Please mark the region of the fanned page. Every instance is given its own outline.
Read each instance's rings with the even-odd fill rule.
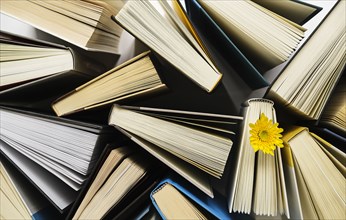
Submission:
[[[346,162],[345,157],[346,159],[346,154],[342,151],[322,138],[315,134],[310,132],[310,135],[316,140],[320,147],[323,151],[329,158],[338,169],[343,175],[346,179]]]
[[[16,42],[0,39],[0,53],[1,51],[0,64],[1,73],[0,80],[1,81],[0,90],[7,88],[12,85],[30,80],[47,76],[72,69],[74,68],[74,63],[73,56],[70,50],[66,48],[62,48],[46,45],[47,46],[29,44],[25,44],[26,39],[23,39],[24,43]]]
[[[115,149],[110,152],[94,180],[93,180],[91,185],[90,185],[88,190],[77,210],[73,217],[73,219],[78,219],[86,206],[87,206],[94,196],[102,186],[105,183],[112,172],[130,152],[130,149],[129,149],[125,147],[120,147]]]
[[[340,80],[335,90],[332,94],[333,95],[327,104],[322,114],[320,119],[319,124],[321,127],[325,126],[333,130],[342,135],[346,135],[346,98],[345,100],[346,94],[346,75],[344,74]]]
[[[1,139],[15,149],[33,160],[38,164],[56,176],[76,191],[80,189],[91,169],[98,151],[97,146],[99,139],[99,135],[97,130],[93,132],[87,130],[88,128],[79,127],[72,123],[63,125],[57,120],[49,120],[43,117],[39,117],[10,110],[0,109],[1,121]]]
[[[189,126],[192,124],[178,123],[176,119],[172,121],[165,118],[160,118],[153,115],[146,115],[145,112],[141,114],[140,108],[136,108],[140,111],[128,110],[114,104],[109,120],[109,124],[117,126],[146,140],[180,158],[213,176],[219,178],[222,176],[233,142],[230,136],[232,134],[222,132],[223,136],[219,133],[215,134],[215,129],[211,129],[207,126],[203,127],[197,126]],[[228,120],[235,122],[242,118],[229,116]],[[217,119],[227,120],[226,116],[221,116]],[[203,124],[203,121],[201,121],[197,123]],[[217,118],[216,114],[212,117]],[[199,117],[197,112],[195,116]],[[188,117],[187,113],[184,117]],[[184,120],[183,118],[178,120]]]
[[[253,1],[262,6],[298,24],[302,25],[310,19],[317,13],[323,8],[314,5],[306,1],[283,0],[279,1],[271,0],[253,0]]]
[[[199,3],[230,38],[244,54],[258,69],[267,70],[276,66],[287,60],[296,48],[304,35],[304,28],[274,13],[251,1],[206,1],[200,0]]]
[[[128,1],[119,13],[113,18],[127,30],[174,66],[184,74],[203,88],[209,92],[213,90],[221,79],[221,74],[208,63],[181,33],[171,19],[176,19],[175,16],[171,16],[168,20],[166,16],[169,16],[162,5],[155,1]]]
[[[154,201],[157,208],[164,218],[169,219],[201,219],[206,220],[207,218],[199,209],[197,206],[190,201],[179,191],[175,187],[169,183],[166,183],[157,189],[152,193],[152,197]]]
[[[77,192],[51,173],[30,159],[23,155],[19,152],[1,140],[0,142],[1,152],[3,154],[29,179],[31,183],[41,191],[52,203],[56,207],[62,212],[64,210],[74,201],[77,196]]]
[[[169,1],[163,0],[164,1],[160,1],[160,2],[163,6],[168,16],[171,17],[172,23],[178,26],[177,30],[181,32],[181,35],[185,37],[190,43],[198,52],[209,64],[209,65],[213,67],[213,69],[217,70],[217,69],[214,65],[208,53],[207,49],[204,45],[197,32],[192,25],[187,16],[182,6],[178,0]]]
[[[212,198],[214,197],[213,190],[210,183],[209,176],[198,168],[191,164],[175,156],[163,149],[151,143],[136,135],[126,131],[119,127],[115,126],[118,130],[128,137],[137,144],[143,148],[159,160],[161,161],[169,167],[174,171],[193,184],[200,190]]]
[[[280,149],[276,149],[273,156],[269,154],[265,154],[261,151],[255,152],[250,143],[250,123],[254,124],[260,117],[262,113],[273,123],[276,123],[276,116],[272,101],[265,99],[251,99],[247,101],[247,106],[244,111],[244,118],[240,144],[238,154],[236,158],[236,168],[233,181],[230,186],[229,205],[229,212],[237,212],[250,214],[252,210],[257,215],[277,216],[285,213],[289,218],[288,203],[287,205],[286,187],[284,182],[281,155]]]
[[[137,157],[130,156],[122,161],[111,174],[107,180],[97,192],[81,213],[78,219],[100,219],[115,205],[121,201],[131,189],[135,187],[138,182],[147,174],[148,165],[143,164]]]
[[[2,157],[1,160],[2,167],[0,172],[2,177],[6,178],[6,184],[11,185],[12,190],[10,191],[17,194],[17,200],[23,202],[23,205],[15,205],[15,206],[19,212],[21,208],[25,208],[28,212],[29,216],[33,216],[36,215],[42,211],[48,209],[52,211],[52,213],[57,213],[57,209],[56,212],[52,209],[53,207],[49,204],[40,191],[36,189],[32,183],[12,165],[9,161]],[[5,194],[10,193],[7,189],[4,189],[5,185],[5,180],[1,180],[1,189]],[[12,202],[14,205],[14,201],[8,196]],[[12,215],[12,217],[6,219],[14,219]],[[0,212],[3,213],[4,209]],[[22,219],[28,219],[27,217]]]
[[[258,68],[254,66],[238,47],[228,35],[224,31],[200,5],[196,0],[189,1],[185,1],[186,5],[187,15],[196,30],[203,41],[205,46],[209,49],[210,54],[213,59],[218,64],[217,66],[222,70],[221,72],[227,73],[231,70],[226,66],[232,66],[237,74],[243,79],[243,81],[253,89],[256,89],[264,87],[268,85],[267,81],[263,77]]]
[[[2,204],[0,208],[1,212],[1,215],[6,219],[28,219],[32,218],[27,207],[18,190],[14,184],[8,172],[2,162],[0,160],[0,183],[1,181],[0,194],[1,204]]]
[[[345,183],[346,179],[333,163],[331,159],[325,153],[319,144],[308,131],[307,129],[304,129],[291,138],[286,141],[291,150],[294,158],[304,180],[307,189],[310,195],[319,219],[340,219],[344,218],[346,205],[345,190]]]
[[[304,178],[301,172],[301,170],[296,160],[293,160],[293,164],[294,170],[296,177],[296,182],[298,189],[299,197],[298,195],[299,200],[293,201],[295,203],[300,207],[301,211],[301,219],[319,219],[317,212],[317,211],[314,205],[309,191],[305,183]]]
[[[150,52],[145,52],[122,64],[110,70],[96,78],[84,84],[60,98],[53,103],[52,107],[58,116],[69,114],[79,111],[94,108],[124,99],[154,92],[165,88],[165,84],[161,80],[157,70],[150,56]]]
[[[283,102],[300,115],[310,119],[319,119],[332,91],[343,71],[346,61],[346,48],[344,43],[346,38],[346,14],[345,10],[346,5],[346,1],[339,1],[326,18],[298,52],[292,59],[273,84],[269,92],[268,97],[272,97]]]
[[[48,33],[56,36],[81,48],[94,51],[101,51],[111,53],[119,53],[118,45],[122,29],[111,20],[111,15],[117,14],[123,3],[119,1],[110,4],[106,1],[91,1],[87,0],[75,1],[70,0],[66,1],[60,1],[56,0],[50,1],[35,1],[24,0],[20,1],[2,1],[0,11],[4,13]]]

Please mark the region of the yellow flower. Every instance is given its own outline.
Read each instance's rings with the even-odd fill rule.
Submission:
[[[263,112],[259,118],[256,122],[255,124],[250,123],[249,125],[251,129],[250,132],[251,136],[250,137],[250,143],[256,152],[261,149],[264,153],[273,155],[274,157],[274,150],[278,147],[282,148],[283,146],[283,142],[281,138],[282,136],[280,133],[284,132],[282,128],[278,128],[278,123],[273,124],[272,120],[268,120],[268,119]]]

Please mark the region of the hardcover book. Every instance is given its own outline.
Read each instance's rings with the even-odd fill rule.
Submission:
[[[27,23],[43,31],[58,37],[77,46],[87,50],[96,51],[100,51],[117,54],[119,49],[118,47],[122,29],[109,18],[115,14],[123,7],[123,1],[116,1],[112,2],[106,1],[90,1],[86,0],[76,1],[58,1],[60,0],[46,1],[41,0],[37,1],[22,0],[24,1],[2,1],[0,11],[19,20]]]
[[[167,61],[178,70],[189,78],[206,91],[211,92],[217,85],[221,79],[222,75],[215,66],[196,35],[193,30],[183,23],[189,20],[184,19],[183,10],[178,1],[128,1],[119,13],[112,17],[115,21]]]
[[[213,193],[208,178],[208,174],[217,178],[221,178],[233,143],[232,138],[237,123],[243,117],[228,115],[214,114],[167,109],[162,109],[145,107],[123,106],[114,105],[109,118],[109,124],[114,126],[161,161],[194,184],[204,192],[212,197]]]
[[[281,151],[279,147],[272,152],[272,155],[267,152],[259,151],[255,152],[251,139],[257,137],[253,137],[250,130],[250,124],[254,124],[264,116],[267,118],[266,125],[264,120],[261,126],[267,136],[273,139],[263,139],[263,146],[269,146],[274,143],[266,142],[266,140],[274,141],[273,134],[268,134],[274,130],[269,131],[269,127],[277,123],[276,114],[274,107],[274,103],[270,100],[258,98],[249,100],[245,103],[241,137],[234,170],[231,176],[229,192],[229,211],[249,214],[253,213],[257,215],[278,216],[285,214],[290,219],[290,213],[287,201],[287,195],[282,166]],[[258,133],[258,138],[261,133]]]
[[[166,88],[159,75],[158,72],[159,65],[151,53],[148,51],[141,54],[112,69],[84,84],[78,87],[54,101],[52,107],[58,116],[64,115],[101,106],[125,99],[141,96],[157,92]]]
[[[345,67],[346,61],[346,48],[344,44],[346,33],[345,29],[346,25],[346,13],[344,9],[346,6],[345,1],[338,1],[330,12],[311,35],[281,72],[269,89],[266,97],[270,98],[281,103],[297,115],[310,120],[319,120],[323,110]]]
[[[105,126],[51,116],[32,112],[16,110],[7,108],[1,108],[0,112],[1,116],[1,137],[2,145],[1,150],[13,163],[18,164],[20,170],[39,187],[57,207],[61,211],[65,210],[74,200],[77,193],[90,173],[106,143],[111,140],[117,137],[117,133],[112,132],[107,125]]]
[[[304,127],[291,127],[285,131],[284,136],[285,146],[283,150],[285,174],[289,195],[288,199],[290,207],[294,210],[292,218],[307,219],[342,219],[344,216],[344,211],[346,206],[344,193],[345,189],[345,154],[336,147],[327,142],[315,134],[311,133]]]

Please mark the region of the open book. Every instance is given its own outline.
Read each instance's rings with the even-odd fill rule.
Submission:
[[[229,71],[226,65],[230,65],[243,80],[247,84],[253,89],[263,88],[271,83],[264,76],[265,62],[259,63],[254,60],[256,54],[262,56],[257,52],[264,52],[260,50],[254,53],[250,50],[261,48],[253,45],[255,40],[259,42],[260,38],[256,38],[250,39],[246,37],[241,40],[245,41],[246,45],[241,45],[234,36],[236,33],[240,36],[245,34],[244,30],[239,30],[239,32],[232,32],[228,33],[226,28],[222,26],[230,26],[232,21],[225,19],[222,23],[217,22],[224,17],[220,15],[218,21],[202,6],[201,1],[193,0],[185,1],[187,13],[194,27],[197,31],[202,40],[213,56],[218,63],[217,65],[226,75]],[[278,1],[264,0],[258,1],[208,1],[204,4],[224,4],[228,5],[240,3],[245,4],[249,7],[257,3],[263,6],[262,10],[257,11],[272,19],[276,17],[270,17],[276,13],[277,22],[287,23],[287,20],[279,16],[283,16],[300,24],[304,21],[308,20],[316,14],[321,8],[299,1],[284,0]],[[261,22],[260,27],[268,22],[256,17],[256,21],[248,19],[254,16],[245,11],[239,11],[234,14],[240,18],[245,16],[245,20],[237,19],[238,23],[248,23],[246,25],[251,25],[256,22]],[[272,37],[272,29],[268,26],[259,30],[254,28],[253,33],[267,31]],[[268,57],[273,56],[269,53],[263,55]],[[273,12],[268,15],[264,12]],[[281,39],[283,37],[275,35]],[[255,6],[253,9],[258,10]],[[229,13],[224,16],[229,16]]]
[[[290,61],[286,66],[272,85],[268,92],[267,97],[275,100],[290,108],[294,112],[308,119],[316,120],[319,119],[322,112],[345,67],[346,61],[346,49],[345,45],[346,33],[346,14],[345,10],[346,5],[346,1],[338,1],[334,7],[315,31]]]
[[[28,219],[53,218],[58,216],[58,211],[54,209],[54,207],[48,203],[46,198],[32,185],[28,179],[27,179],[11,164],[5,158],[1,157],[0,166],[0,183],[1,181],[0,190],[1,195],[0,197],[2,206],[1,207],[1,218],[6,219]]]
[[[75,65],[74,57],[72,51],[61,45],[51,43],[27,38],[0,31],[0,50],[1,54],[0,67],[1,71],[0,80],[0,91],[27,81],[46,76],[73,69]]]
[[[224,202],[224,198],[217,194],[216,194],[215,198],[210,198],[188,182],[178,176],[173,174],[163,179],[155,188],[151,193],[150,197],[154,206],[159,214],[164,219],[220,219],[224,220],[231,219],[237,219],[238,216],[228,213],[226,203]]]
[[[1,150],[13,163],[18,164],[23,173],[37,185],[58,208],[61,212],[75,199],[76,193],[81,187],[94,165],[100,153],[101,147],[115,135],[104,126],[77,121],[59,118],[52,116],[5,108],[1,108],[0,113],[1,119],[0,123],[1,133],[1,140],[4,146],[1,146]]]
[[[290,207],[294,213],[291,217],[295,219],[342,219],[345,217],[346,201],[345,192],[346,188],[345,181],[346,172],[345,153],[316,135],[309,132],[305,127],[293,127],[286,130],[284,134],[284,140],[286,145],[283,149],[283,153],[285,173],[285,178],[287,182],[287,188],[290,193],[288,199]]]
[[[207,54],[199,39],[191,25],[178,1],[128,1],[119,13],[113,17],[122,27],[132,34],[174,66],[180,71],[195,82],[204,89],[209,92],[213,90],[221,79],[221,75]]]
[[[322,8],[313,4],[313,2],[306,1],[288,0],[274,1],[276,0],[251,0],[253,1],[269,10],[274,12],[288,19],[289,20],[301,25],[305,24],[307,22],[314,16],[319,12],[323,9]]]
[[[280,64],[288,59],[298,45],[301,39],[303,38],[305,29],[299,25],[263,7],[252,1],[208,1],[198,0],[199,4],[230,38],[243,54],[260,70],[267,70]]]
[[[158,64],[151,55],[150,50],[137,56],[114,68],[75,89],[56,100],[52,105],[52,107],[58,116],[69,114],[79,111],[93,108],[111,103],[128,98],[151,93],[157,92],[158,90],[166,88],[161,80],[157,70]]]
[[[86,192],[78,206],[77,210],[74,210],[74,214],[70,216],[74,219],[100,219],[106,216],[112,209],[116,209],[118,214],[121,210],[117,206],[124,200],[132,194],[131,199],[134,199],[141,194],[141,190],[146,190],[142,188],[138,189],[141,184],[146,183],[147,178],[150,173],[150,164],[149,160],[143,162],[143,159],[140,159],[138,155],[131,150],[131,147],[124,146],[113,149],[106,155],[103,163],[97,171],[96,175],[93,178]],[[132,192],[135,190],[137,194],[134,196]]]
[[[41,30],[53,35],[82,48],[94,51],[102,51],[112,53],[118,53],[118,45],[122,29],[112,21],[110,17],[118,12],[123,5],[122,1],[87,0],[75,1],[70,0],[66,1],[52,0],[54,1],[46,1],[42,0],[36,1],[22,0],[24,1],[2,1],[0,11],[19,20],[27,23]]]
[[[277,216],[285,213],[288,218],[290,215],[288,208],[286,190],[283,174],[280,148],[275,149],[274,155],[265,154],[261,151],[255,152],[250,142],[250,123],[255,123],[263,112],[272,123],[276,123],[276,114],[273,106],[274,104],[271,100],[263,99],[251,99],[246,102],[246,106],[244,110],[244,117],[241,137],[239,149],[236,159],[236,164],[233,179],[231,181],[229,199],[229,211],[250,214],[252,211],[258,215]]]
[[[217,178],[221,178],[233,143],[232,139],[237,123],[242,117],[227,115],[211,114],[205,113],[143,107],[122,106],[114,105],[109,118],[109,124],[114,126],[127,135],[134,141],[152,154],[185,178],[194,184],[204,192],[211,196],[213,195],[206,174],[208,174]]]
[[[319,125],[327,127],[341,135],[346,136],[346,98],[345,100],[346,94],[346,75],[344,74],[338,84],[335,90],[334,92],[333,90],[332,96],[326,106],[321,116],[321,118],[319,122]]]
[[[192,202],[170,183],[165,183],[158,187],[152,194],[152,200],[163,219],[199,219],[208,220],[207,215],[204,213],[202,208]]]

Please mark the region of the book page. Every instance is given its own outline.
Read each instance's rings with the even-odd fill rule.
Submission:
[[[61,210],[63,210],[74,201],[77,195],[77,192],[73,190],[53,175],[38,165],[34,162],[22,155],[20,153],[13,149],[4,142],[0,141],[1,150],[34,184]]]

